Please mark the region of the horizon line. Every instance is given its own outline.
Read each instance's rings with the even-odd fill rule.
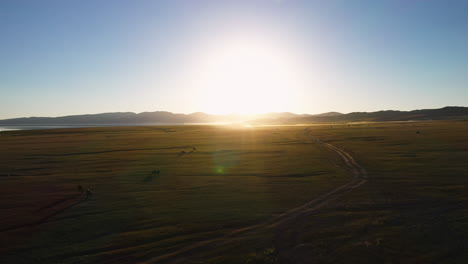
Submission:
[[[75,116],[92,115],[110,114],[123,113],[129,113],[137,115],[140,114],[147,113],[164,112],[172,114],[190,115],[197,114],[204,114],[214,116],[230,116],[234,115],[243,116],[253,116],[273,114],[282,114],[287,113],[297,115],[318,115],[330,113],[336,113],[344,115],[354,113],[369,113],[387,111],[391,111],[408,112],[422,110],[433,110],[447,108],[452,107],[456,108],[457,107],[464,108],[468,107],[468,106],[452,105],[442,106],[444,107],[432,108],[419,108],[407,110],[384,109],[373,111],[353,111],[344,113],[336,111],[328,111],[315,114],[307,113],[298,113],[286,111],[280,112],[268,112],[248,114],[237,113],[221,114],[216,114],[199,111],[195,112],[187,113],[182,113],[174,112],[163,110],[150,111],[136,112],[129,111],[103,112],[95,113],[75,114],[52,116],[28,116],[14,117],[4,118],[0,119],[1,120],[17,119],[26,118],[55,118]]]

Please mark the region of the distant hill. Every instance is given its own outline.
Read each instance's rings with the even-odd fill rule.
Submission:
[[[334,112],[327,113],[303,117],[281,118],[272,118],[255,120],[255,123],[305,123],[328,122],[347,122],[370,121],[394,121],[427,120],[459,119],[468,119],[468,107],[462,107],[451,106],[438,109],[428,109],[408,111],[399,111],[391,110],[372,112],[355,112],[346,114],[342,114]]]
[[[179,114],[163,111],[158,111],[154,112],[143,112],[138,114],[130,112],[105,113],[99,114],[76,115],[57,117],[33,117],[19,118],[0,120],[0,125],[92,125],[96,124],[109,125],[153,124],[158,123],[202,123],[221,122],[221,120],[229,119],[229,118],[222,116],[211,115],[203,113],[183,114]]]
[[[205,123],[228,122],[236,122],[249,121],[249,117],[245,115],[213,115],[200,112],[189,114],[180,114],[163,111],[157,111],[155,112],[145,112],[136,114],[131,112],[122,112],[95,114],[63,116],[61,117],[29,117],[0,120],[0,125],[108,125],[122,125],[170,123]],[[316,115],[302,114],[296,114],[287,112],[279,113],[271,113],[259,115],[250,118],[250,123],[305,123],[328,122],[382,121],[434,120],[447,119],[456,119],[464,118],[468,119],[468,107],[456,107],[452,106],[439,109],[429,109],[409,111],[396,111],[392,110],[372,112],[355,112],[346,114],[342,114],[337,112],[330,112]]]
[[[314,115],[315,116],[336,116],[343,115],[342,113],[336,112],[329,112],[325,113]]]
[[[227,115],[213,115],[201,112],[186,114],[180,114],[163,111],[157,111],[155,112],[144,112],[136,114],[132,112],[122,112],[95,114],[76,115],[57,117],[29,117],[0,120],[0,125],[91,125],[98,124],[107,125],[120,124],[124,125],[139,124],[172,123],[213,123],[236,122],[248,121],[253,116],[235,114]],[[287,118],[295,118],[311,116],[312,115],[301,115],[285,112],[280,113],[272,113],[257,115],[253,119]]]

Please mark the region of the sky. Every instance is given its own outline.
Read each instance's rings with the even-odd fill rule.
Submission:
[[[205,112],[216,114],[241,113],[288,112],[316,114],[331,111],[342,112],[436,108],[447,106],[468,106],[468,0],[396,0],[329,0],[325,1],[301,0],[173,0],[163,1],[105,0],[48,1],[0,0],[0,119],[30,116],[56,116],[113,112],[169,111],[179,113]]]

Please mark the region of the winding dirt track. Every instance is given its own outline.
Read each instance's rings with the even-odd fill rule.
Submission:
[[[337,154],[343,161],[347,168],[352,172],[353,176],[351,181],[315,198],[300,206],[287,211],[262,223],[239,229],[234,230],[222,237],[201,241],[179,249],[169,253],[152,258],[141,263],[182,263],[187,261],[186,257],[190,256],[190,252],[197,250],[198,251],[208,249],[218,248],[229,244],[252,232],[263,231],[276,228],[290,224],[296,219],[300,217],[316,211],[347,193],[367,182],[367,173],[365,169],[357,163],[353,157],[345,151],[331,144],[322,141],[310,135],[309,131],[306,130],[305,135],[308,139],[318,144],[323,146]]]

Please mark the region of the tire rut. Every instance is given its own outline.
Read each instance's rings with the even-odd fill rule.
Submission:
[[[331,144],[314,137],[306,130],[306,137],[316,143],[323,146],[337,154],[341,158],[353,175],[351,181],[315,198],[300,206],[289,210],[262,223],[239,229],[233,230],[224,236],[217,238],[204,240],[179,249],[175,251],[152,258],[140,263],[186,263],[190,257],[190,253],[195,250],[197,251],[214,249],[225,246],[237,241],[252,232],[266,231],[279,228],[292,223],[296,219],[314,212],[320,209],[341,197],[347,193],[359,187],[367,182],[367,171],[360,165],[359,165],[351,155],[345,151]]]

